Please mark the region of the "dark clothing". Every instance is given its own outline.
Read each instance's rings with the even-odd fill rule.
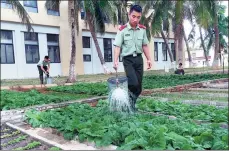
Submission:
[[[142,91],[142,87],[143,69],[143,59],[141,55],[142,54],[138,54],[135,58],[133,55],[123,57],[123,63],[126,75],[128,79],[128,88],[130,92],[130,97],[132,101],[131,104],[133,109],[135,110],[135,104],[137,99],[141,93]]]
[[[37,65],[38,70],[39,72],[39,76],[41,84],[44,84],[43,75],[43,69],[42,71],[41,66]],[[44,70],[47,71],[48,67],[47,66],[43,66]],[[49,74],[47,74],[47,77],[49,77]]]
[[[184,70],[182,69],[177,69],[175,72],[175,74],[180,74],[184,75]]]

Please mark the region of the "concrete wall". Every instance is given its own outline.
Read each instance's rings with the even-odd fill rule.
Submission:
[[[7,79],[34,78],[39,76],[37,68],[37,64],[27,64],[26,61],[25,49],[24,32],[28,31],[26,30],[25,26],[21,25],[21,24],[6,22],[1,22],[1,29],[4,30],[11,30],[13,35],[13,42],[14,52],[15,64],[1,64],[1,79]],[[59,34],[59,28],[55,27],[42,26],[38,25],[34,25],[33,27],[35,32],[39,33],[38,34],[39,53],[40,59],[44,58],[44,56],[48,54],[47,47],[47,38],[46,33],[53,34]],[[51,63],[51,67],[50,72],[51,76],[62,75],[61,67],[61,63]]]
[[[172,68],[172,66],[168,52],[167,50],[167,61],[163,61],[162,45],[162,43],[165,41],[161,38],[154,38],[154,42],[158,42],[158,61],[154,61],[154,67],[153,69],[156,70],[168,68]],[[171,43],[174,43],[174,40],[172,39],[170,39],[168,40],[170,48],[171,50]],[[154,54],[154,47],[151,47],[151,50]],[[153,59],[154,60],[154,56]]]
[[[47,52],[47,45],[46,40],[44,35],[47,33],[59,33],[59,43],[61,64],[52,64],[51,72],[55,75],[59,74],[63,76],[68,76],[71,51],[71,47],[70,36],[71,35],[68,20],[68,1],[61,1],[60,6],[60,15],[58,16],[48,15],[45,6],[45,1],[37,1],[37,12],[33,12],[29,9],[28,13],[31,19],[32,26],[35,31],[39,33],[39,37],[40,57]],[[4,65],[2,67],[2,77],[9,78],[19,78],[34,77],[38,75],[33,73],[38,71],[33,65],[23,63],[25,60],[25,56],[21,56],[25,51],[22,37],[19,36],[23,34],[20,32],[26,31],[26,25],[21,24],[21,20],[18,16],[17,12],[9,8],[5,8],[1,7],[1,22],[2,26],[1,29],[8,29],[13,31],[15,47],[14,51],[16,64]],[[85,26],[84,20],[79,20],[79,34],[76,33],[76,66],[75,68],[76,74],[103,73],[103,70],[95,49],[93,41],[91,40],[92,47],[91,50],[87,50],[83,49],[82,44],[82,36],[84,35],[91,36],[88,31],[88,27]],[[106,25],[106,34],[102,36],[98,35],[98,40],[101,47],[101,50],[103,54],[103,37],[114,39],[119,26]],[[163,62],[154,62],[154,44],[152,39],[150,46],[150,52],[153,64],[152,69],[160,69],[169,63]],[[93,58],[91,63],[83,61],[83,54],[91,52]],[[110,70],[113,70],[113,63],[106,63]],[[31,73],[27,73],[26,69],[20,70],[25,66],[31,69]],[[123,68],[122,62],[120,62],[119,65],[120,66],[119,70],[120,72],[124,71]],[[6,68],[8,69],[12,69],[12,73],[6,72]],[[170,37],[173,38],[173,34],[174,33],[170,32]],[[146,71],[146,64],[144,68]],[[24,2],[20,1],[22,4]],[[79,18],[81,18],[79,13]]]

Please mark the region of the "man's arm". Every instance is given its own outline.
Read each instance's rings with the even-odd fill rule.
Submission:
[[[147,61],[151,61],[150,55],[149,46],[147,45],[143,45],[142,49],[143,47],[143,51],[147,59]]]
[[[114,68],[117,69],[118,65],[118,60],[120,53],[120,49],[121,51],[120,47],[116,46],[114,52]]]
[[[115,38],[114,44],[115,48],[114,53],[114,69],[117,70],[118,66],[118,60],[120,53],[121,48],[123,41],[123,35],[120,30],[119,32],[118,30],[118,32]]]
[[[152,65],[151,60],[149,46],[148,47],[149,42],[147,37],[146,30],[144,32],[143,43],[142,48],[145,55],[147,59],[147,67],[148,65],[147,69],[150,69]]]

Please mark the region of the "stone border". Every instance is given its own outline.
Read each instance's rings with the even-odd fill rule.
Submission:
[[[1,90],[8,90],[21,88],[26,89],[34,89],[39,88],[40,90],[41,86],[42,85],[18,85],[16,86],[1,86]],[[46,84],[45,87],[41,87],[44,88],[53,87],[57,86],[61,86],[62,85],[54,84]],[[64,86],[68,86],[73,85],[76,83],[65,83]]]
[[[52,132],[57,130],[55,129],[50,130],[50,128],[46,129],[47,128],[35,128],[27,129],[19,126],[20,124],[23,125],[22,121],[21,123],[14,124],[12,123],[7,123],[5,124],[12,128],[20,131],[25,134],[29,135],[29,136],[34,138],[44,143],[48,144],[52,146],[55,146],[63,150],[114,150],[119,146],[111,145],[103,147],[96,147],[94,142],[90,142],[86,141],[82,143],[76,140],[66,140],[61,136],[57,135],[57,132],[54,133]],[[61,144],[57,141],[54,140],[56,139],[51,140],[45,137],[38,134],[37,133],[39,132],[42,131],[47,135],[51,135],[59,140],[64,140],[65,143]],[[26,125],[28,125],[27,122]]]
[[[195,92],[196,91],[201,92],[199,91],[204,92],[216,92],[227,93],[228,95],[228,89],[223,89],[209,88],[190,88],[189,91],[194,91]]]
[[[150,93],[163,92],[178,92],[186,90],[189,90],[191,88],[197,88],[201,87],[205,85],[205,83],[211,83],[224,82],[228,82],[228,78],[223,78],[221,79],[217,79],[204,81],[196,82],[182,85],[172,86],[174,87],[161,88],[151,89],[147,89],[143,90],[141,95],[145,96],[150,95],[152,94]]]

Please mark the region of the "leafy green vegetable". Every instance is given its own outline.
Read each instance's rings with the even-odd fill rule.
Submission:
[[[34,105],[38,105],[52,103],[58,103],[66,101],[75,100],[89,97],[90,95],[81,94],[75,95],[59,95],[55,93],[47,94],[42,94],[35,90],[32,90],[28,92],[19,92],[6,90],[2,90],[1,93],[1,104],[0,109],[2,110],[6,110],[20,108]]]
[[[203,81],[217,79],[223,78],[227,78],[229,74],[200,74],[186,75],[180,76],[182,75],[168,75],[164,74],[166,75],[148,75],[143,77],[143,88],[145,89],[164,88],[172,86],[181,85],[190,83]],[[108,89],[107,82],[102,82],[104,83],[98,82],[100,83],[78,83],[74,85],[68,86],[61,86],[53,87],[49,88],[50,90],[60,92],[64,92],[80,94],[86,94],[95,95],[99,96],[108,94]]]
[[[110,112],[109,110],[107,101],[99,101],[99,102],[96,108],[91,107],[87,104],[73,104],[63,108],[41,112],[35,111],[30,111],[26,112],[26,119],[33,127],[49,127],[54,128],[61,132],[66,139],[77,139],[82,142],[87,140],[96,142],[96,146],[107,146],[111,144],[117,145],[119,149],[128,150],[132,149],[153,150],[164,150],[169,149],[174,150],[176,149],[185,150],[214,149],[212,148],[223,149],[228,149],[228,131],[222,128],[217,124],[206,124],[198,125],[188,119],[181,119],[171,120],[164,116],[154,116],[147,114],[133,114],[128,116],[122,113]]]
[[[228,110],[227,108],[219,109],[213,106],[203,105],[194,105],[184,104],[178,101],[170,101],[166,102],[156,101],[152,99],[148,98],[145,98],[143,99],[137,103],[137,107],[141,110],[152,112],[158,112],[167,115],[171,115],[182,118],[183,119],[188,119],[201,120],[215,122],[217,123],[222,122],[227,122],[228,124]]]

